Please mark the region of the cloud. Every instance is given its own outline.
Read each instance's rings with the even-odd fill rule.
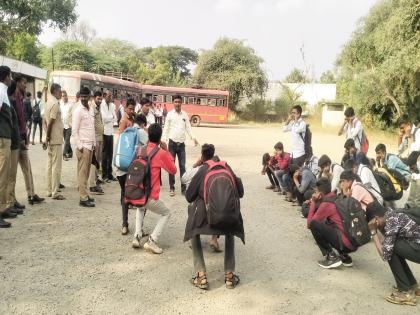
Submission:
[[[215,5],[215,10],[221,12],[227,13],[231,13],[240,11],[243,7],[243,2],[240,0],[217,0],[216,4]]]
[[[293,10],[299,8],[304,2],[304,0],[278,0],[276,4],[276,9],[282,13],[284,13],[290,10]]]

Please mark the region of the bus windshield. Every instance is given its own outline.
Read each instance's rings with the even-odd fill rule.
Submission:
[[[56,83],[60,85],[62,89],[66,91],[69,97],[75,97],[77,92],[79,92],[80,88],[80,79],[71,77],[54,75],[55,76],[52,76],[50,84],[52,83]]]

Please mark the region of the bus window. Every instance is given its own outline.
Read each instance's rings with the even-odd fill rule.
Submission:
[[[218,106],[224,106],[224,100],[223,99],[219,99],[218,102]]]
[[[208,104],[207,99],[208,98],[201,98],[201,103],[200,101],[201,105],[207,105]]]
[[[187,104],[188,99],[186,98],[188,97],[182,97],[183,100],[183,104]]]
[[[165,95],[158,95],[157,98],[157,102],[164,102],[165,98]]]
[[[199,105],[201,105],[201,99],[199,98],[196,99],[196,104]]]
[[[172,103],[172,95],[166,95],[166,102],[168,103]]]
[[[188,104],[194,104],[194,97],[188,97]]]
[[[156,102],[157,100],[157,95],[154,95],[152,99],[153,102]]]
[[[212,106],[216,106],[216,99],[209,99],[209,105]]]

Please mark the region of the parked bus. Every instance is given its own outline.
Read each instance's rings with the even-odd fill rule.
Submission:
[[[166,87],[162,86],[146,85],[120,79],[108,76],[79,71],[53,71],[50,75],[50,83],[59,83],[65,91],[66,90],[70,99],[74,100],[77,92],[83,87],[88,87],[92,92],[110,90],[113,94],[114,101],[117,109],[120,103],[124,105],[127,98],[132,97],[138,100],[142,97],[147,97],[157,106],[165,107],[169,112],[173,107],[172,97],[177,94],[181,95],[183,99],[183,108],[187,113],[193,126],[198,126],[202,123],[227,123],[228,119],[228,108],[229,92],[220,90],[189,88]]]

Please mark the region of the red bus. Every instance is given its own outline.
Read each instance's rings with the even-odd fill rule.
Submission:
[[[83,87],[88,87],[92,92],[110,90],[113,94],[114,102],[117,108],[120,103],[125,104],[127,97],[133,97],[138,100],[142,97],[148,97],[157,106],[166,107],[169,112],[173,108],[172,97],[177,94],[182,95],[183,101],[183,109],[188,113],[192,126],[198,126],[202,123],[227,123],[228,119],[228,105],[229,95],[228,91],[207,89],[167,87],[141,84],[112,77],[87,72],[77,71],[53,71],[50,75],[50,83],[57,83],[61,85],[63,89],[67,91],[70,100],[74,100],[77,92]]]

